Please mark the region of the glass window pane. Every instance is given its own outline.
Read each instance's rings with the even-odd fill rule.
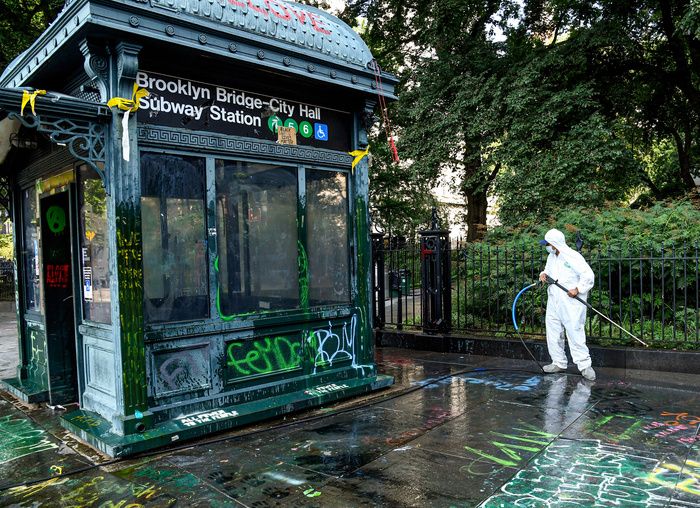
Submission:
[[[276,309],[293,309],[299,307],[299,295],[297,249],[297,169],[273,165],[218,160],[216,164],[218,251],[219,311],[223,318],[243,313]]]
[[[24,261],[24,278],[26,309],[42,312],[40,291],[40,233],[39,210],[36,188],[32,187],[22,191],[23,221],[24,230],[23,233],[23,245],[22,258]]]
[[[103,323],[111,324],[111,308],[109,252],[107,210],[107,196],[99,175],[92,169],[87,166],[82,166],[79,170],[80,194],[81,247],[83,279],[83,307],[85,320]]]
[[[320,305],[345,303],[350,301],[349,280],[348,209],[348,192],[347,175],[339,172],[306,169],[306,178],[307,251],[309,268],[309,305]]]
[[[141,208],[142,220],[144,295],[144,315],[147,322],[181,321],[209,317],[208,266],[206,247],[205,159],[163,154],[141,153],[142,190]]]

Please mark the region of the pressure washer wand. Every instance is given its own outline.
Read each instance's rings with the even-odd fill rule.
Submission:
[[[591,310],[628,335],[642,344],[646,347],[650,347],[646,343],[616,323],[608,317],[603,314],[596,309],[589,303],[576,295],[574,298]],[[565,292],[567,293],[570,291],[548,275],[546,275],[546,282],[549,284],[554,284]]]

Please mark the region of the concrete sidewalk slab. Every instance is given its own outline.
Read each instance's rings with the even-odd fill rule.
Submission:
[[[16,314],[13,312],[0,312],[0,379],[12,378],[17,375],[17,368],[19,356],[18,353],[17,327],[16,322]]]
[[[214,436],[185,446],[72,474],[84,464],[94,463],[100,457],[59,432],[46,408],[18,411],[18,404],[0,403],[0,418],[27,418],[26,428],[51,445],[23,457],[0,457],[0,505],[52,506],[61,505],[110,506],[184,504],[188,506],[382,506],[389,507],[516,506],[593,506],[700,507],[700,394],[697,389],[700,376],[685,375],[683,383],[641,375],[635,371],[599,369],[599,380],[591,383],[572,373],[543,376],[530,361],[381,348],[377,355],[381,372],[396,376],[398,385],[386,391]],[[11,428],[0,425],[0,442],[14,439]],[[8,484],[42,481],[7,489]]]

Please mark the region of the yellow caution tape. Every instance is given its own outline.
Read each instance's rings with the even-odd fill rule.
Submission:
[[[355,150],[351,152],[348,154],[354,157],[354,159],[351,166],[353,171],[358,163],[369,154],[369,144],[365,150]]]
[[[23,93],[21,105],[21,115],[24,116],[24,110],[28,102],[31,105],[32,114],[36,116],[35,109],[35,103],[37,95],[46,95],[47,91],[45,90],[36,90],[31,93],[24,89]]]
[[[139,103],[141,98],[149,95],[148,90],[141,88],[141,90],[135,82],[133,89],[132,98],[128,99],[120,97],[115,97],[109,100],[107,104],[110,108],[115,106],[119,109],[124,111],[135,112],[139,109]]]

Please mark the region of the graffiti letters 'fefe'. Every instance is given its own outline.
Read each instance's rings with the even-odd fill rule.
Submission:
[[[300,342],[294,342],[285,336],[279,336],[272,338],[268,338],[252,341],[241,341],[231,342],[227,347],[227,366],[233,368],[236,375],[245,376],[257,374],[268,374],[274,372],[298,368],[301,364]]]

